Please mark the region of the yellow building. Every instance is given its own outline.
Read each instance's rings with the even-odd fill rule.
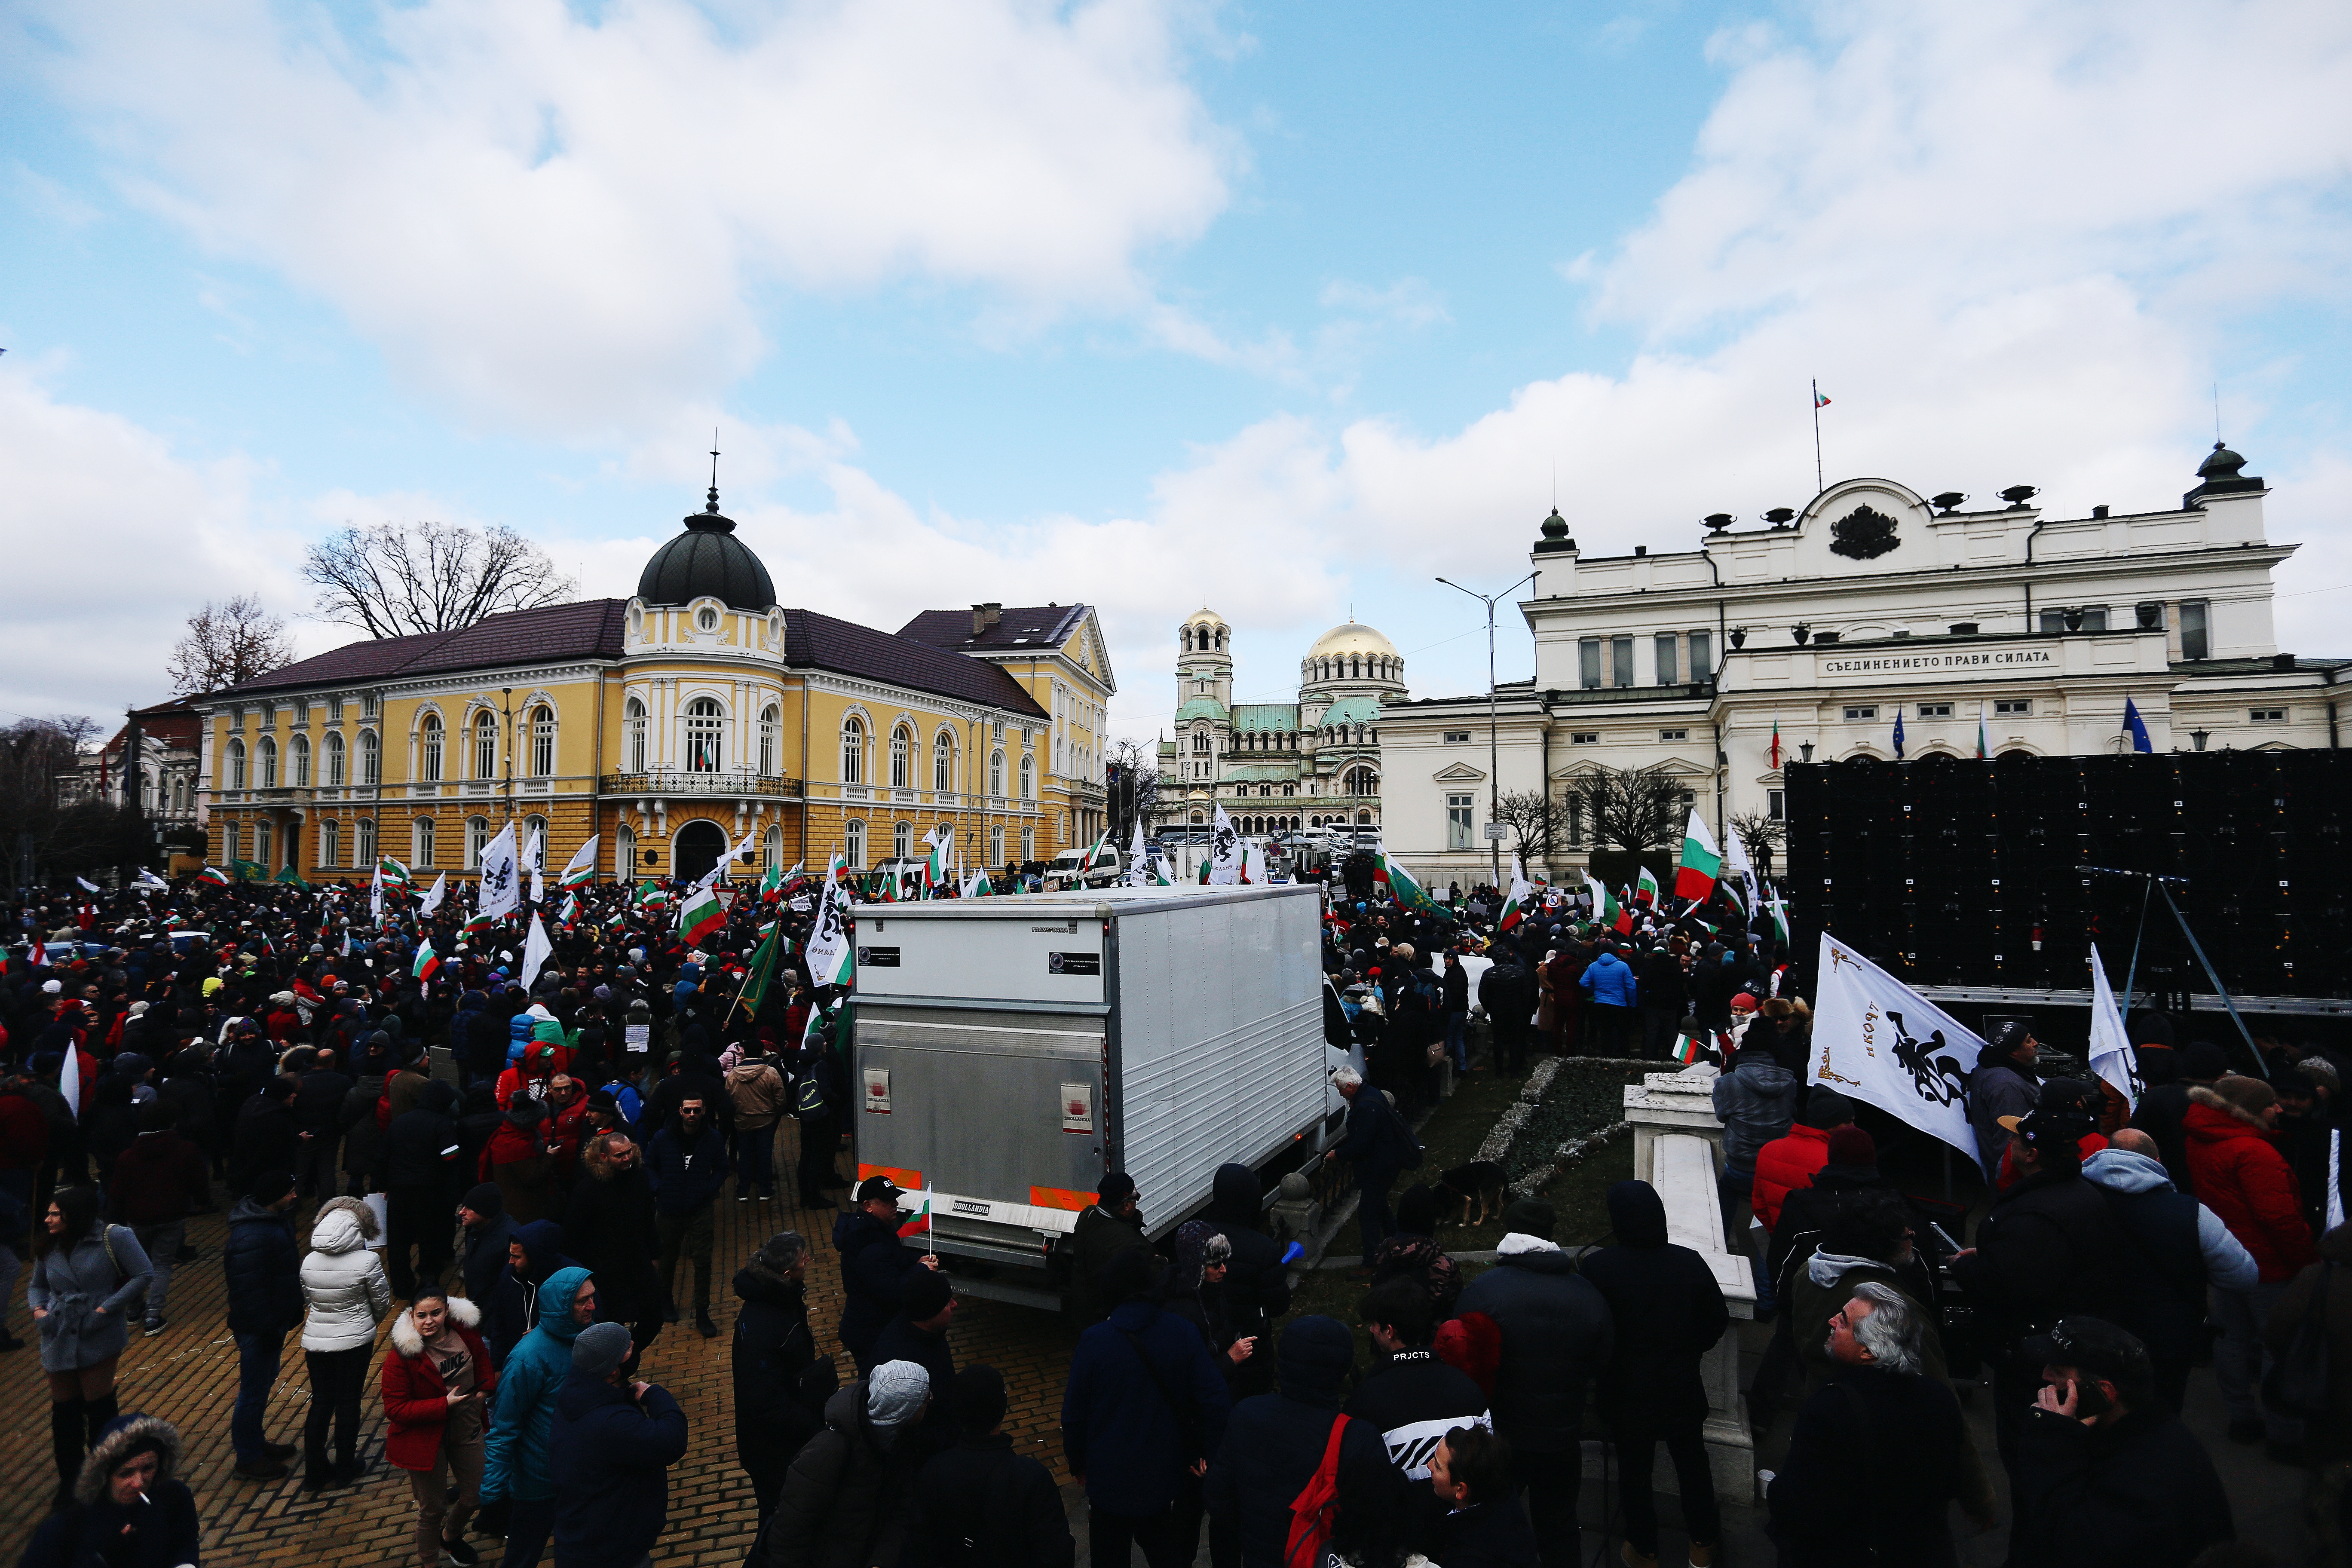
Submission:
[[[770,865],[822,868],[837,849],[859,868],[920,856],[924,834],[949,824],[966,863],[977,867],[1051,853],[1084,794],[1056,782],[1057,714],[1004,664],[777,603],[770,574],[718,510],[717,491],[647,562],[635,595],[494,616],[459,631],[358,642],[199,699],[213,859],[294,868],[307,879],[368,874],[381,851],[404,860],[421,879],[473,874],[484,846],[511,820],[520,844],[542,830],[550,881],[591,834],[599,835],[599,879],[698,876],[749,832]],[[1108,673],[1090,614],[1029,675],[1062,659]],[[1066,739],[1082,759],[1090,749],[1099,780],[1099,729],[1070,727]]]
[[[1108,826],[1105,768],[1109,700],[1117,689],[1097,613],[1085,604],[1007,608],[992,601],[961,610],[923,611],[900,628],[899,636],[995,665],[1012,676],[1051,717],[1047,742],[1039,752],[1045,816],[1034,853],[1024,853],[1020,858],[1050,858],[1064,848],[1091,846]]]

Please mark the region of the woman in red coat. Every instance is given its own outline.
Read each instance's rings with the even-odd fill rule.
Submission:
[[[2301,1437],[2300,1422],[2263,1408],[2258,1392],[2267,1364],[2261,1337],[2269,1311],[2315,1254],[2297,1177],[2276,1142],[2277,1096],[2263,1079],[2228,1073],[2209,1088],[2191,1087],[2182,1123],[2193,1194],[2226,1226],[2259,1266],[2259,1283],[2251,1290],[2211,1289],[2210,1310],[2222,1333],[2213,1362],[2233,1440],[2291,1443]]]
[[[423,1568],[441,1568],[446,1552],[451,1561],[470,1566],[478,1555],[464,1537],[466,1524],[477,1505],[483,1470],[487,1406],[498,1382],[497,1366],[477,1330],[480,1311],[469,1300],[450,1300],[437,1288],[426,1286],[395,1323],[383,1363],[381,1384],[387,1426],[386,1454],[389,1464],[409,1472],[416,1510],[415,1543]],[[448,1479],[454,1473],[458,1489],[455,1501],[448,1500]]]

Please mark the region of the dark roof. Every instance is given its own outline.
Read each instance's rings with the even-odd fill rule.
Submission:
[[[459,630],[354,642],[210,695],[219,697],[306,687],[353,686],[433,672],[565,658],[617,657],[623,648],[625,601],[599,599],[535,608],[490,616]]]
[[[898,636],[941,648],[1000,650],[1059,647],[1072,635],[1089,607],[1082,603],[1066,605],[1005,607],[999,621],[975,636],[971,629],[971,610],[930,610],[918,614],[898,630]]]
[[[307,687],[353,686],[431,673],[581,658],[618,658],[623,655],[627,600],[600,599],[494,616],[460,631],[356,642],[212,695],[216,698]],[[866,678],[1039,718],[1050,717],[1012,676],[994,665],[813,611],[787,609],[785,662]]]
[[[1051,717],[1010,674],[992,663],[941,649],[905,635],[894,635],[804,609],[786,610],[786,661],[904,686],[1039,718]]]
[[[770,574],[757,555],[734,535],[735,523],[717,511],[717,493],[714,488],[707,510],[683,519],[685,531],[665,542],[648,561],[641,575],[636,596],[651,605],[681,605],[702,596],[716,597],[733,608],[762,614],[777,603]]]

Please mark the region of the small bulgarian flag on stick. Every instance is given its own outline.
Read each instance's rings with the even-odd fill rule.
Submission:
[[[712,886],[706,884],[696,889],[680,912],[678,928],[683,941],[690,945],[698,943],[724,923],[724,910]]]
[[[1694,1064],[1711,1054],[1711,1042],[1705,1028],[1693,1018],[1685,1018],[1681,1026],[1672,1053],[1673,1059],[1685,1065]]]
[[[196,879],[200,883],[215,886],[226,886],[229,884],[230,879],[226,873],[218,868],[207,864],[199,874]]]
[[[1526,879],[1521,857],[1515,853],[1512,861],[1512,878],[1508,897],[1503,908],[1498,922],[1498,933],[1508,933],[1524,921],[1527,906],[1533,899],[1533,889]]]
[[[429,981],[442,965],[442,959],[435,951],[429,939],[420,944],[412,969],[413,977],[421,983]]]
[[[1646,866],[1639,868],[1633,896],[1636,904],[1654,908],[1659,901],[1660,886],[1655,877]]]
[[[1722,869],[1723,858],[1700,812],[1694,808],[1690,814],[1677,869],[1675,896],[1703,903],[1709,898]]]
[[[920,1200],[920,1208],[901,1223],[897,1231],[898,1237],[906,1237],[929,1233],[931,1227],[932,1193],[927,1189],[921,1192],[904,1195]]]

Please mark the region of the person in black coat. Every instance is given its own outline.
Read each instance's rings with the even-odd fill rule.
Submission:
[[[1548,1564],[1565,1564],[1576,1552],[1575,1499],[1580,1476],[1580,1445],[1587,1385],[1609,1362],[1615,1340],[1608,1302],[1550,1239],[1555,1215],[1548,1204],[1521,1198],[1506,1209],[1497,1264],[1466,1288],[1456,1305],[1459,1315],[1483,1311],[1496,1322],[1502,1340],[1494,1411],[1497,1431],[1509,1444],[1528,1490],[1530,1517]]]
[[[257,1173],[268,1171],[293,1172],[298,1165],[302,1141],[292,1106],[299,1085],[290,1077],[270,1078],[239,1106],[232,1137],[226,1185],[231,1197],[247,1196]]]
[[[1370,1086],[1350,1068],[1342,1067],[1333,1075],[1333,1082],[1349,1104],[1343,1142],[1325,1153],[1326,1161],[1344,1161],[1354,1167],[1358,1190],[1363,1270],[1371,1270],[1379,1243],[1397,1229],[1389,1205],[1389,1191],[1415,1152],[1414,1137],[1381,1091]]]
[[[957,1304],[948,1278],[936,1271],[919,1268],[909,1275],[899,1289],[900,1309],[876,1338],[871,1354],[876,1365],[896,1361],[921,1365],[929,1374],[932,1403],[924,1423],[914,1436],[916,1453],[927,1458],[951,1445],[960,1428],[958,1414],[954,1406],[955,1366],[946,1336]]]
[[[1289,1311],[1291,1292],[1283,1247],[1263,1230],[1264,1210],[1258,1176],[1246,1164],[1229,1163],[1220,1166],[1213,1176],[1211,1205],[1204,1217],[1220,1231],[1231,1249],[1222,1292],[1227,1327],[1234,1337],[1257,1340],[1261,1348],[1270,1348],[1275,1321]],[[1232,1381],[1236,1399],[1271,1391],[1275,1383],[1272,1355],[1252,1355],[1235,1367]]]
[[[2136,1107],[2130,1124],[2147,1132],[2156,1140],[2162,1161],[2177,1192],[2194,1195],[2194,1185],[2189,1169],[2184,1120],[2192,1088],[2210,1089],[2228,1070],[2228,1058],[2220,1047],[2210,1042],[2195,1042],[2179,1055],[2176,1076],[2146,1089]]]
[[[482,1325],[487,1344],[501,1365],[516,1344],[537,1325],[540,1289],[556,1271],[586,1267],[562,1251],[562,1226],[555,1221],[537,1221],[520,1226],[509,1244],[509,1264],[501,1269]]]
[[[838,1388],[832,1358],[819,1357],[809,1321],[803,1285],[809,1260],[807,1244],[795,1233],[786,1230],[769,1239],[735,1277],[732,1289],[743,1304],[735,1321],[731,1365],[738,1461],[752,1483],[760,1521],[772,1512],[793,1457],[822,1427],[824,1405]]]
[[[961,1427],[951,1446],[927,1461],[913,1490],[920,1511],[898,1561],[899,1568],[949,1568],[974,1563],[1010,1568],[1071,1568],[1076,1547],[1057,1488],[1046,1468],[1032,1458],[1013,1453],[1012,1439],[1000,1430],[1008,1405],[1002,1376],[991,1366],[977,1363],[957,1373],[949,1401],[961,1415]],[[935,1403],[925,1425],[937,1421],[939,1386],[933,1384]]]
[[[495,1183],[481,1183],[469,1189],[458,1205],[457,1216],[464,1239],[458,1267],[469,1300],[485,1313],[495,1298],[499,1277],[509,1262],[509,1248],[518,1228],[504,1211],[502,1196]]]
[[[451,1114],[457,1102],[457,1089],[446,1081],[433,1080],[421,1090],[415,1106],[393,1120],[385,1139],[384,1179],[387,1205],[386,1267],[394,1294],[404,1299],[413,1297],[418,1279],[436,1283],[450,1263],[452,1229],[450,1220],[459,1148],[457,1127]],[[412,1247],[415,1254],[415,1270],[411,1269]]]
[[[1578,1271],[1606,1300],[1614,1329],[1614,1348],[1598,1381],[1596,1404],[1613,1432],[1627,1542],[1643,1557],[1656,1557],[1658,1524],[1651,1482],[1655,1445],[1663,1441],[1675,1468],[1685,1527],[1693,1547],[1711,1545],[1719,1538],[1717,1510],[1702,1429],[1709,1407],[1699,1363],[1728,1330],[1729,1313],[1711,1268],[1696,1251],[1670,1243],[1664,1203],[1649,1183],[1627,1180],[1612,1185],[1607,1199],[1617,1244],[1585,1255]]]
[[[632,1350],[623,1371],[634,1372],[637,1359],[664,1326],[664,1301],[654,1263],[656,1227],[654,1199],[643,1164],[642,1151],[626,1134],[615,1131],[593,1136],[581,1146],[580,1178],[568,1201],[562,1223],[563,1249],[591,1271],[596,1282],[597,1321],[625,1323],[632,1330]]]
[[[1444,1510],[1428,1484],[1433,1456],[1448,1433],[1462,1426],[1491,1426],[1486,1398],[1472,1377],[1438,1359],[1431,1346],[1436,1321],[1429,1293],[1416,1279],[1395,1276],[1374,1286],[1367,1294],[1358,1314],[1379,1355],[1344,1408],[1348,1416],[1369,1423],[1381,1433],[1391,1464],[1412,1489],[1404,1522],[1405,1539],[1425,1556],[1434,1552]]]
[[[341,1131],[342,1104],[355,1084],[351,1076],[338,1069],[332,1050],[314,1052],[312,1062],[300,1075],[293,1106],[299,1130],[310,1135],[300,1150],[296,1172],[299,1189],[303,1198],[322,1201],[339,1194],[336,1159]]]
[[[2096,1568],[2106,1563],[2145,1568],[2184,1568],[2210,1544],[2236,1539],[2230,1501],[2209,1455],[2185,1424],[2158,1403],[2150,1358],[2135,1337],[2098,1319],[2068,1318],[2024,1347],[2027,1359],[2042,1363],[2045,1381],[2020,1434],[2018,1524],[2011,1552],[2018,1568]]]
[[[1947,1385],[1922,1372],[1923,1322],[1905,1298],[1885,1284],[1864,1284],[1832,1321],[1830,1342],[1838,1373],[1801,1408],[1782,1468],[1771,1480],[1764,1499],[1770,1514],[1768,1531],[1779,1546],[1783,1568],[1843,1568],[1871,1562],[1943,1568],[1956,1561],[1947,1517],[1958,1472],[1958,1449],[1968,1441],[1957,1399]]]
[[[1433,1457],[1431,1484],[1435,1500],[1445,1510],[1440,1529],[1437,1561],[1450,1568],[1535,1568],[1543,1562],[1533,1529],[1516,1492],[1512,1458],[1507,1441],[1480,1427],[1464,1427],[1448,1434]]]
[[[1525,1073],[1527,1037],[1534,1009],[1534,979],[1512,947],[1498,942],[1492,951],[1493,963],[1481,977],[1476,994],[1490,1026],[1490,1068],[1514,1077]]]
[[[1345,1383],[1352,1363],[1352,1336],[1344,1325],[1327,1316],[1310,1315],[1295,1320],[1284,1329],[1276,1353],[1279,1393],[1252,1397],[1234,1406],[1207,1474],[1203,1499],[1211,1517],[1234,1534],[1243,1568],[1284,1568],[1292,1504],[1321,1464],[1334,1420],[1340,1419]],[[1341,1438],[1341,1463],[1368,1458],[1386,1468],[1386,1449],[1370,1422],[1349,1422]]]
[[[840,1343],[850,1352],[862,1375],[869,1374],[875,1363],[871,1350],[881,1330],[898,1311],[900,1293],[911,1272],[925,1266],[922,1253],[900,1242],[896,1199],[901,1193],[884,1177],[868,1177],[856,1190],[856,1209],[836,1218],[832,1240],[840,1255],[845,1301],[837,1331]]]
[[[286,1335],[302,1321],[307,1301],[299,1279],[300,1257],[289,1215],[298,1198],[290,1172],[263,1169],[250,1177],[249,1190],[230,1212],[222,1258],[228,1310],[227,1324],[238,1350],[238,1384],[229,1424],[237,1462],[232,1473],[241,1479],[281,1479],[289,1471],[282,1461],[295,1451],[292,1446],[268,1442],[263,1431],[264,1410],[279,1368]]]

